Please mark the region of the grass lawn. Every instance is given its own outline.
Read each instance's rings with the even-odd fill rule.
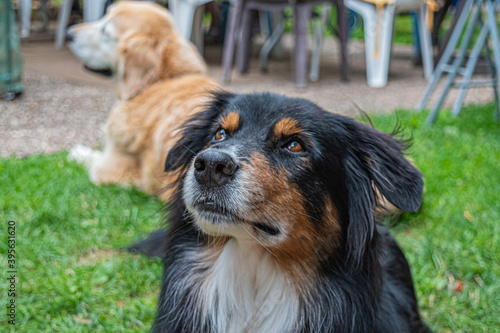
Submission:
[[[160,202],[134,189],[124,189],[114,186],[96,187],[90,183],[83,168],[75,163],[66,161],[66,153],[19,158],[0,159],[0,218],[1,224],[0,265],[5,273],[7,245],[7,220],[16,220],[16,259],[18,274],[16,305],[18,332],[147,332],[153,320],[162,266],[158,261],[127,254],[119,250],[159,226],[162,214]],[[411,264],[422,313],[427,323],[437,332],[500,332],[500,125],[492,121],[493,105],[467,107],[456,120],[443,112],[437,123],[427,131],[421,130],[426,114],[401,111],[371,118],[376,127],[386,131],[393,130],[397,117],[409,133],[413,132],[414,144],[411,150],[413,159],[425,175],[426,188],[423,205],[419,213],[403,215],[393,229]],[[5,309],[7,283],[2,275],[0,306]],[[15,331],[1,318],[0,332]]]

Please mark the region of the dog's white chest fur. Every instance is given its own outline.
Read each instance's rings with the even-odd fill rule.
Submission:
[[[274,257],[258,244],[241,243],[233,239],[228,242],[212,267],[203,287],[203,307],[209,317],[216,332],[288,332],[292,330],[298,316],[299,306],[298,299],[284,273],[274,261]]]

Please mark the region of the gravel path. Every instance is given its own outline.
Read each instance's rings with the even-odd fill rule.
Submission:
[[[25,93],[13,101],[0,100],[0,157],[6,157],[14,154],[19,157],[40,153],[49,153],[67,149],[78,143],[92,146],[103,139],[102,125],[105,121],[114,101],[114,93],[109,90],[71,83],[58,79],[28,71],[24,73]]]

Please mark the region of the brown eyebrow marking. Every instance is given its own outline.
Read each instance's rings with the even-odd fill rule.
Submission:
[[[287,137],[301,132],[301,129],[296,120],[295,120],[291,118],[283,118],[275,124],[274,129],[274,135],[280,138]]]
[[[240,120],[238,112],[231,112],[226,116],[222,119],[221,124],[222,128],[227,131],[231,132],[235,132],[238,129],[239,125],[239,120]]]

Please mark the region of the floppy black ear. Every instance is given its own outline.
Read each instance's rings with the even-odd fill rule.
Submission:
[[[213,125],[216,119],[220,114],[225,106],[233,95],[226,93],[214,93],[213,98],[206,107],[204,111],[199,112],[186,121],[181,128],[180,138],[174,146],[169,152],[166,159],[164,170],[167,172],[176,170],[180,168],[181,172],[187,168],[192,159],[210,140],[213,134]]]
[[[374,185],[387,200],[402,210],[412,212],[417,212],[420,206],[422,198],[424,182],[421,172],[412,165],[404,155],[407,146],[405,142],[395,139],[393,134],[384,133],[366,125],[358,123],[357,136],[356,154]]]
[[[349,224],[347,234],[348,260],[358,268],[374,236],[375,224],[373,212],[377,204],[376,192],[375,188],[390,202],[402,210],[414,212],[418,211],[421,202],[423,191],[423,183],[422,174],[405,158],[404,153],[406,146],[403,142],[395,139],[392,134],[382,133],[373,128],[363,124],[349,120],[345,122],[346,136],[345,141],[346,153],[344,164],[348,194]]]

